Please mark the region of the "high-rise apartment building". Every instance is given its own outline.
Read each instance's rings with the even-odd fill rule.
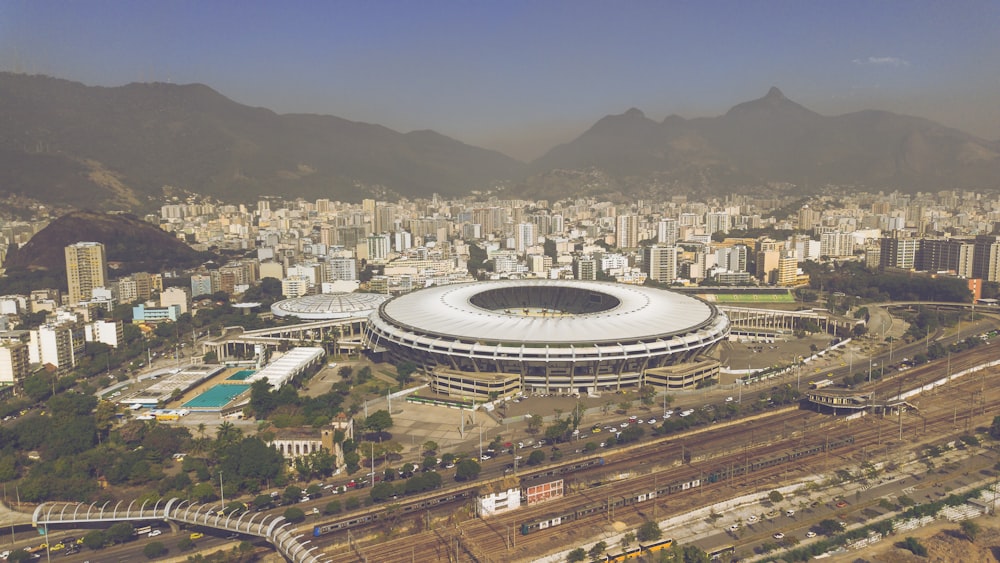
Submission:
[[[644,249],[644,255],[643,270],[647,275],[649,279],[662,283],[671,283],[678,277],[677,264],[677,247],[673,246],[664,246],[654,245]]]
[[[586,256],[578,258],[574,264],[576,279],[593,281],[597,279],[597,272],[598,266],[596,261],[592,257]]]
[[[30,373],[29,366],[29,349],[27,345],[22,342],[8,342],[6,343],[0,343],[0,386],[7,386],[12,385],[22,380]]]
[[[639,217],[635,215],[621,215],[616,218],[616,243],[619,248],[624,249],[637,248],[639,240]]]
[[[107,265],[104,245],[97,242],[79,242],[65,247],[65,257],[69,294],[69,303],[74,304],[91,299],[93,289],[97,287],[105,287],[107,278]]]
[[[895,231],[893,237],[885,237],[881,239],[880,268],[893,268],[911,270],[915,268],[917,253],[920,247],[920,239],[910,238],[905,236],[904,231]]]
[[[678,240],[679,228],[679,222],[675,219],[667,218],[662,220],[658,223],[657,230],[657,242],[666,246],[675,246]]]
[[[530,223],[520,223],[516,225],[515,234],[515,251],[519,254],[523,254],[527,249],[537,244],[538,236],[538,228],[536,224]]]
[[[195,274],[191,276],[191,293],[193,297],[196,297],[206,295],[211,295],[214,291],[211,275]]]

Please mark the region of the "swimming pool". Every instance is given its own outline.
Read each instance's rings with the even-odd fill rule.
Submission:
[[[194,398],[183,404],[183,407],[194,408],[220,408],[224,406],[241,393],[251,387],[249,384],[229,384],[223,385],[219,384],[212,387]]]

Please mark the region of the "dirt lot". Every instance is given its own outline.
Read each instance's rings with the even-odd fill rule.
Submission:
[[[983,563],[1000,561],[1000,528],[993,517],[982,517],[972,521],[982,527],[975,540],[971,541],[960,532],[960,523],[940,522],[896,536],[891,536],[873,547],[833,557],[828,560],[834,563],[861,562],[884,563]],[[917,556],[908,550],[894,546],[906,537],[914,537],[929,551],[926,557]]]

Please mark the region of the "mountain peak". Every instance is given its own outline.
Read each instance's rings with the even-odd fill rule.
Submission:
[[[785,97],[781,90],[775,86],[772,86],[766,94],[765,99],[772,99],[776,100],[785,99]]]
[[[627,110],[622,116],[635,118],[637,117],[640,118],[645,118],[644,112],[634,107]]]

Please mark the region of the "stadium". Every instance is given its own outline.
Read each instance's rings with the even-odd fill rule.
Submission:
[[[708,356],[716,345],[729,336],[729,319],[713,305],[696,298],[661,289],[610,283],[566,280],[523,280],[484,282],[437,286],[405,294],[382,303],[370,316],[364,333],[365,347],[396,362],[412,362],[430,376],[432,390],[451,395],[482,398],[531,393],[589,394],[648,384],[667,389],[684,389],[718,376],[718,362]]]

